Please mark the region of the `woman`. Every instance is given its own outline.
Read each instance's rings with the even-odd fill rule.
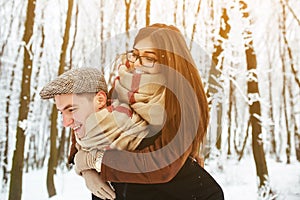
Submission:
[[[112,182],[118,199],[145,199],[211,199],[213,200],[224,199],[222,190],[215,180],[200,166],[200,162],[199,153],[201,144],[206,134],[209,118],[209,113],[207,101],[199,73],[189,51],[183,36],[176,27],[163,24],[155,24],[141,29],[136,36],[130,61],[134,70],[133,73],[151,73],[152,67],[156,66],[164,75],[166,80],[165,107],[165,123],[159,132],[154,128],[148,138],[143,139],[137,150],[131,151],[123,151],[112,149],[105,151],[97,161],[101,160],[101,177],[104,181],[108,181]],[[142,61],[151,60],[153,65],[145,66]]]

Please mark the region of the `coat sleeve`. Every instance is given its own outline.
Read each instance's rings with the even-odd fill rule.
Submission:
[[[174,178],[187,159],[191,152],[191,141],[188,141],[183,138],[183,134],[173,134],[167,135],[160,134],[155,140],[153,144],[146,147],[141,150],[130,151],[124,151],[112,149],[105,152],[102,162],[101,169],[101,176],[106,181],[116,182],[139,183],[145,184],[164,183],[169,181]]]
[[[148,145],[141,149],[131,151],[111,149],[105,152],[102,160],[101,171],[101,176],[105,181],[129,183],[137,183],[146,184],[163,183],[167,182],[174,178],[185,162],[192,151],[192,145],[195,133],[189,133],[181,130],[177,130],[178,128],[168,126],[168,131],[165,126],[163,132],[157,133],[158,135],[155,140]],[[139,105],[132,109],[143,117],[144,110],[141,112],[136,108],[143,107]],[[132,82],[130,78],[122,79],[128,81],[129,86],[124,88],[132,88]],[[123,96],[125,100],[130,96],[127,93],[126,89]],[[138,97],[136,102],[143,102],[141,96],[136,96]],[[124,99],[120,97],[123,93],[118,90],[118,98]],[[162,115],[162,112],[152,112],[154,113],[158,113]],[[119,86],[115,83],[115,89]],[[152,125],[157,125],[154,123],[149,123]],[[163,106],[164,102],[162,103],[158,102]],[[129,102],[132,106],[133,102]],[[123,89],[123,87],[118,89]]]

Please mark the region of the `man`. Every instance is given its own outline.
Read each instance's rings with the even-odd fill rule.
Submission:
[[[74,159],[76,172],[84,177],[87,185],[93,194],[101,198],[109,198],[114,197],[109,187],[103,187],[99,190],[96,177],[97,175],[95,171],[89,169],[94,169],[98,172],[101,172],[102,157],[105,151],[110,148],[131,151],[136,149],[149,132],[148,125],[157,127],[163,123],[163,117],[159,109],[163,109],[164,99],[164,88],[162,83],[154,85],[152,79],[161,80],[161,74],[156,74],[137,76],[134,74],[126,72],[127,68],[125,65],[119,67],[119,78],[115,83],[114,91],[121,101],[115,98],[110,100],[110,105],[106,106],[107,100],[107,86],[104,78],[101,72],[94,68],[85,68],[73,69],[64,73],[54,80],[44,86],[39,95],[44,99],[54,98],[57,108],[63,116],[63,125],[72,129],[75,133],[78,152],[71,153],[72,155],[76,154]],[[129,100],[136,100],[130,104],[134,109],[129,106]],[[137,85],[137,80],[141,83]],[[135,87],[140,86],[138,90]],[[131,89],[134,88],[134,93]]]
[[[77,137],[82,137],[85,133],[85,121],[89,115],[96,112],[100,109],[106,106],[107,96],[106,98],[107,90],[107,86],[103,74],[95,68],[80,68],[67,71],[46,85],[42,90],[40,94],[43,99],[47,99],[54,98],[57,108],[62,115],[63,119],[63,124],[65,127],[69,127],[75,132]],[[115,194],[113,188],[107,183],[102,180],[99,173],[96,170],[88,169],[81,172],[82,177],[85,179],[86,185],[93,194],[104,199],[115,199]]]

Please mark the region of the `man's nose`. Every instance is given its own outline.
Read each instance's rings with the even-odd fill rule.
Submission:
[[[72,117],[70,117],[63,115],[63,126],[65,127],[69,127],[74,121]]]

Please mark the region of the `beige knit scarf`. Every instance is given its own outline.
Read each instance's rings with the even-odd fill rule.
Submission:
[[[131,108],[150,124],[159,126],[163,124],[164,120],[165,92],[166,93],[165,85],[166,81],[164,76],[160,73],[156,74],[137,74],[128,72],[125,65],[121,65],[119,68],[119,77],[115,81],[115,90],[118,99],[122,102],[129,104]]]
[[[164,112],[165,94],[164,79],[161,74],[134,74],[127,72],[126,66],[121,66],[119,69],[119,78],[116,79],[115,84],[115,90],[113,96],[113,100],[111,105],[89,116],[86,122],[86,136],[81,139],[82,140],[77,139],[78,144],[85,150],[99,149],[107,147],[130,150],[134,150],[147,135],[149,133],[148,124],[156,126],[161,126],[164,122]],[[115,99],[115,94],[117,94],[117,99]]]

